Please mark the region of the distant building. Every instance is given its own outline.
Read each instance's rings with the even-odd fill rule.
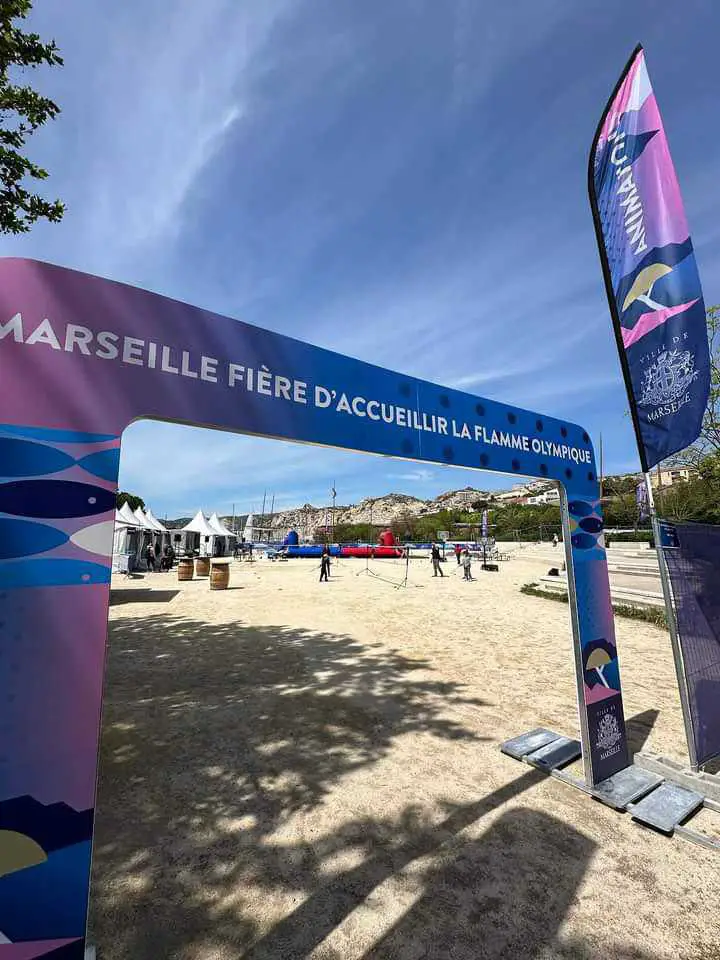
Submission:
[[[681,482],[688,482],[696,476],[696,471],[685,468],[678,468],[676,469],[669,469],[657,471],[651,472],[651,483],[653,488],[664,487],[668,487]]]
[[[526,503],[530,492],[528,487],[524,485],[516,485],[510,490],[499,493],[494,496],[494,503],[500,506],[520,504]]]
[[[530,505],[538,505],[555,504],[560,502],[560,492],[557,487],[553,487],[542,492],[542,493],[532,496],[527,499],[527,503]]]

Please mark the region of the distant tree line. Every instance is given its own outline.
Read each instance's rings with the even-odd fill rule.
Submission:
[[[124,491],[117,492],[116,506],[118,510],[121,509],[122,505],[127,502],[133,512],[139,507],[145,508],[145,502],[140,496]]]
[[[416,516],[405,510],[389,524],[336,524],[333,532],[337,542],[376,542],[381,532],[389,527],[400,542],[411,541],[427,542],[436,539],[439,531],[447,530],[451,539],[479,539],[481,534],[482,512],[487,507],[490,534],[498,540],[550,540],[554,534],[562,535],[560,508],[557,504],[508,505],[499,508],[490,501],[478,501],[477,508],[467,511],[456,509]],[[672,520],[720,524],[720,451],[699,460],[696,477],[688,482],[680,482],[655,490],[655,500],[659,516]],[[603,488],[603,513],[606,527],[628,530],[649,530],[649,520],[639,524],[636,491],[639,475],[606,479]]]

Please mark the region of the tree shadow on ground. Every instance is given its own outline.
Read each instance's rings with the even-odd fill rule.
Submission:
[[[314,842],[282,843],[273,836],[292,815],[318,807],[341,778],[382,759],[400,735],[419,733],[449,740],[482,740],[447,714],[454,704],[484,706],[484,701],[464,696],[462,685],[427,679],[430,663],[357,643],[349,637],[281,627],[250,627],[240,622],[218,625],[160,615],[111,623],[93,870],[92,935],[102,948],[102,960],[176,958],[190,956],[237,957],[260,936],[255,903],[243,902],[243,886],[295,893],[303,901],[327,884],[327,859],[349,850],[368,857],[373,849],[399,846],[408,838],[408,824],[371,829],[365,822]]]

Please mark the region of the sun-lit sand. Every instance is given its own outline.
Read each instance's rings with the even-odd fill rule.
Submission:
[[[92,929],[104,960],[314,959],[319,960],[396,960],[552,957],[708,960],[720,956],[720,856],[700,847],[651,833],[579,792],[499,754],[498,742],[539,724],[578,735],[567,605],[520,594],[519,586],[547,572],[548,563],[531,549],[519,552],[494,575],[474,567],[476,581],[465,584],[453,558],[444,565],[447,577],[434,580],[429,561],[411,561],[408,587],[398,589],[405,562],[377,562],[349,561],[334,562],[331,583],[320,585],[314,561],[232,563],[230,591],[212,592],[207,580],[178,583],[175,573],[114,579],[95,855]],[[684,741],[669,642],[663,630],[618,618],[617,631],[631,744],[684,759]],[[703,811],[706,830],[719,826]]]

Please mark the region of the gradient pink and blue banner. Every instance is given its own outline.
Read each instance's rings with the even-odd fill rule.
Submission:
[[[589,191],[614,326],[644,471],[694,442],[699,435],[709,394],[710,372],[705,309],[695,257],[678,183],[657,103],[648,75],[643,50],[636,48],[606,108],[594,139],[589,166]]]
[[[84,960],[113,535],[121,434],[132,421],[143,417],[435,463],[450,464],[560,482],[566,502],[565,542],[573,619],[577,693],[587,784],[596,784],[629,764],[594,452],[588,433],[579,425],[397,373],[139,289],[36,261],[0,259],[0,744],[0,955],[3,960]],[[538,653],[528,646],[529,665]]]

